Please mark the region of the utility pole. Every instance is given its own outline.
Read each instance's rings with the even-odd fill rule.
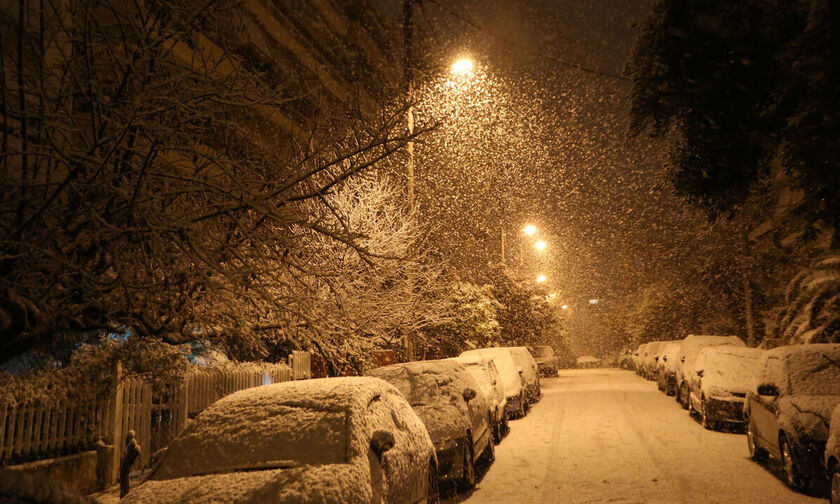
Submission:
[[[409,105],[407,113],[408,131],[409,139],[407,143],[408,160],[407,167],[407,194],[409,209],[413,211],[415,204],[415,177],[414,172],[415,166],[414,143],[413,139],[414,131],[413,96],[414,88],[413,63],[413,0],[404,0],[404,19],[403,23],[404,47],[404,72],[407,88],[407,96]]]
[[[500,226],[500,235],[501,239],[500,242],[501,246],[500,250],[501,262],[502,266],[506,265],[505,249],[506,245],[506,236],[504,226]]]

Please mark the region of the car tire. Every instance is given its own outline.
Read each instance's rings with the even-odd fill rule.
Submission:
[[[807,488],[807,481],[797,466],[792,454],[791,445],[785,435],[780,436],[779,445],[782,462],[782,469],[786,484],[793,489],[800,490]]]
[[[830,482],[830,487],[829,498],[830,504],[840,504],[840,468],[836,467],[831,471]]]
[[[434,460],[430,460],[429,463],[427,496],[427,504],[440,504],[439,476],[436,464],[435,464]]]
[[[766,460],[768,453],[757,445],[754,429],[752,422],[748,419],[747,424],[747,439],[750,458],[754,461],[760,462]]]
[[[475,468],[475,462],[472,444],[472,437],[468,434],[465,439],[465,446],[463,454],[463,473],[458,485],[461,491],[469,490],[474,488],[476,483]]]

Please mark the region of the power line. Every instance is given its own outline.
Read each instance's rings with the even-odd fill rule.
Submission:
[[[624,76],[585,67],[579,64],[561,60],[559,58],[536,51],[514,41],[494,33],[485,28],[476,22],[452,10],[438,0],[430,0],[441,8],[445,12],[451,16],[458,19],[477,30],[491,37],[508,44],[520,50],[569,68],[600,76],[627,82],[632,81]]]

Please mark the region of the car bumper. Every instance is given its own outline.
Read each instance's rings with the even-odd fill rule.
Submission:
[[[714,398],[706,400],[706,417],[714,421],[719,421],[735,423],[746,423],[747,419],[744,413],[744,398],[737,397],[731,398]]]

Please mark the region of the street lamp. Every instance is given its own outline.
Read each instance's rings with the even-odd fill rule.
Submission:
[[[534,246],[538,251],[542,251],[546,249],[547,245],[545,241],[539,240],[541,241],[537,241]]]
[[[533,235],[535,234],[537,230],[536,226],[532,225],[528,224],[530,225],[526,225],[523,229],[523,232],[527,235]]]
[[[568,309],[568,305],[565,304],[561,306],[561,309],[566,310]]]
[[[452,64],[451,69],[452,73],[459,75],[467,75],[471,74],[474,68],[474,64],[473,61],[467,58],[461,58]]]
[[[542,283],[545,282],[547,278],[546,277],[544,274],[540,274],[536,279],[537,284],[538,283]]]

